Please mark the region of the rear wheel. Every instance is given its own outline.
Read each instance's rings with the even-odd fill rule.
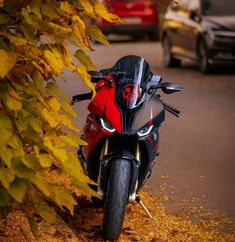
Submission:
[[[111,162],[110,175],[108,185],[104,210],[103,229],[103,235],[104,239],[109,240],[114,240],[118,239],[121,233],[124,217],[126,206],[128,202],[129,194],[129,189],[131,174],[131,164],[129,161],[121,159],[116,159]]]
[[[164,63],[166,67],[176,67],[180,66],[181,62],[179,59],[174,58],[171,52],[170,48],[170,44],[167,36],[165,36],[163,40],[163,45],[164,59]]]

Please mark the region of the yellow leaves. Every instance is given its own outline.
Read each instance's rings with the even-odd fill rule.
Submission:
[[[16,177],[14,181],[10,184],[10,186],[8,190],[9,194],[17,201],[20,203],[22,202],[25,195],[26,190],[27,188],[26,181],[22,179],[20,179]]]
[[[13,153],[11,149],[6,146],[2,146],[0,145],[1,152],[0,153],[0,157],[3,163],[4,162],[7,166],[7,167],[11,167],[11,160],[13,156]],[[5,139],[3,138],[1,139],[0,140]]]
[[[108,12],[108,11],[105,5],[97,1],[95,4],[94,8],[95,12],[107,21],[110,22],[124,22],[116,15]]]
[[[44,168],[49,168],[51,165],[53,160],[51,156],[48,154],[41,154],[40,156],[39,154],[39,159],[40,165]]]
[[[71,129],[77,132],[80,132],[80,130],[74,126],[73,122],[66,116],[65,115],[61,115],[60,118],[61,124],[66,126]]]
[[[86,12],[91,16],[93,15],[93,6],[91,5],[89,1],[85,0],[80,0],[80,2]]]
[[[91,188],[87,183],[82,183],[78,178],[74,177],[73,176],[72,183],[73,185],[80,190],[85,193],[88,194],[93,195],[91,196],[99,197],[99,195],[92,189]]]
[[[13,147],[11,148],[18,150],[16,151],[20,151],[18,152],[23,155],[24,153],[24,151],[22,147],[22,143],[18,135],[14,134],[11,136],[11,138],[8,143],[8,146]]]
[[[4,206],[9,206],[11,204],[10,201],[10,197],[8,193],[7,194],[7,190],[2,187],[0,187],[0,199],[1,197],[0,202],[0,219],[4,218],[3,217],[2,214],[2,210]]]
[[[161,175],[161,179],[168,179],[170,177],[168,175],[164,174],[165,175]]]
[[[6,34],[6,36],[12,43],[18,47],[21,47],[26,45],[27,44],[27,40],[23,38],[14,36],[9,34]]]
[[[72,26],[74,33],[75,37],[77,38],[79,42],[78,45],[82,48],[86,50],[90,50],[91,49],[89,43],[89,39],[85,32],[85,25],[81,18],[78,16],[73,16],[72,19]]]
[[[88,183],[90,180],[83,172],[82,168],[75,154],[75,153],[70,152],[69,155],[69,162],[68,162],[65,164],[64,164],[63,168],[71,177],[79,179],[80,182],[83,183]]]
[[[59,17],[59,16],[56,12],[54,7],[56,6],[52,3],[48,2],[46,4],[42,4],[41,11],[42,11],[42,15],[51,19],[58,19]]]
[[[49,154],[43,153],[44,154],[40,154],[40,150],[38,146],[34,145],[33,149],[34,147],[35,156],[29,155],[30,157],[28,158],[33,160],[33,165],[38,165],[40,164],[41,167],[46,168],[50,167],[53,161],[53,157]],[[39,164],[38,163],[39,161]]]
[[[21,160],[23,164],[29,168],[37,170],[39,170],[41,167],[39,163],[37,157],[36,159],[35,155],[31,154],[25,154],[27,155],[23,156]]]
[[[54,209],[48,205],[47,204],[46,202],[42,201],[38,204],[37,208],[38,210],[38,211],[42,217],[46,221],[50,224],[54,222],[56,219],[56,213]]]
[[[10,120],[7,116],[0,114],[0,135],[1,133],[0,145],[6,145],[10,139],[12,135],[13,129],[13,128],[12,124]]]
[[[77,15],[78,12],[77,12],[76,8],[67,2],[62,2],[60,5],[60,10],[61,10],[68,15],[74,16],[72,15]]]
[[[59,88],[57,84],[53,82],[48,82],[46,87],[48,94],[53,96],[53,95],[61,97],[68,102],[70,101],[68,99]]]
[[[22,103],[18,100],[13,97],[7,96],[6,99],[6,103],[7,107],[11,110],[18,111],[22,108]]]
[[[41,175],[37,174],[36,174],[34,178],[30,181],[35,184],[38,189],[42,191],[45,196],[49,197],[50,195],[49,185],[46,181]]]
[[[90,37],[92,39],[99,42],[100,43],[101,43],[106,46],[110,46],[110,44],[107,39],[106,37],[97,26],[93,25],[91,25],[87,27],[86,32]]]
[[[76,147],[76,148],[80,145],[86,145],[86,143],[75,135],[71,134],[73,133],[68,133],[65,135],[61,135],[59,136],[60,138],[64,143],[64,144],[72,147]]]
[[[50,190],[53,195],[55,201],[58,206],[62,209],[63,209],[63,205],[64,206],[69,209],[70,213],[73,214],[73,208],[75,204],[76,206],[76,202],[73,198],[71,194],[70,194],[64,189],[55,185],[50,185]]]
[[[48,63],[53,70],[55,74],[55,75],[59,75],[61,72],[64,66],[64,63],[62,58],[61,55],[56,48],[51,49],[53,50],[46,50],[44,51],[44,55]]]
[[[16,62],[16,54],[13,52],[7,52],[1,49],[0,50],[0,78],[4,78],[14,66]]]
[[[48,147],[55,146],[59,147],[63,147],[64,145],[64,143],[60,141],[59,137],[53,132],[49,131],[44,135],[43,140],[43,144]]]
[[[77,73],[91,89],[95,92],[90,80],[90,76],[86,71],[95,69],[90,59],[84,51],[92,49],[90,45],[92,39],[108,45],[107,41],[100,31],[94,26],[86,27],[82,18],[89,16],[95,19],[97,14],[104,16],[113,21],[116,15],[107,14],[107,9],[101,4],[96,3],[96,9],[93,7],[96,1],[83,0],[77,1],[59,1],[52,0],[48,1],[36,0],[25,1],[21,0],[15,0],[11,3],[7,1],[0,0],[0,7],[4,6],[4,13],[0,13],[0,126],[0,197],[5,199],[3,206],[8,205],[8,200],[22,202],[29,186],[31,191],[35,189],[42,197],[50,197],[52,192],[52,197],[61,208],[65,206],[72,212],[75,202],[70,194],[58,186],[52,188],[44,178],[45,172],[51,173],[52,166],[69,176],[70,184],[60,184],[70,192],[77,187],[88,193],[95,194],[86,183],[92,183],[84,174],[75,154],[67,154],[67,146],[76,147],[87,144],[77,136],[69,132],[65,133],[63,129],[71,129],[80,132],[68,116],[76,117],[76,112],[71,108],[69,100],[59,89],[55,82],[55,77],[61,74],[64,68]],[[54,222],[55,216],[54,212],[43,202],[38,205],[38,210],[44,218]],[[67,41],[74,43],[80,50],[75,54],[83,66],[77,68],[74,64]],[[34,227],[36,222],[32,220],[31,226]],[[0,218],[3,212],[0,207]]]
[[[18,100],[21,101],[22,99],[22,97],[10,86],[8,86],[8,91],[7,89],[9,96],[13,97]]]
[[[80,49],[81,50],[77,50],[75,54],[75,57],[78,58],[78,59],[83,66],[85,66],[88,71],[91,70],[95,70],[95,69],[89,56],[86,55],[84,51]]]
[[[18,111],[21,110],[22,106],[22,101],[21,103],[22,97],[21,98],[9,84],[8,86],[6,96],[6,101],[5,99],[6,105],[10,110]]]
[[[42,217],[43,218],[49,223],[53,223],[56,219],[56,214],[55,210],[51,207],[44,201],[40,195],[40,194],[37,190],[33,189],[30,194],[33,201],[37,208],[39,213]]]
[[[95,89],[91,82],[91,78],[89,74],[87,72],[85,67],[83,66],[81,66],[77,68],[76,71],[77,73],[80,77],[85,83],[93,92],[93,97],[95,94]]]
[[[11,182],[14,180],[15,176],[14,172],[11,170],[7,168],[3,167],[0,166],[0,181],[5,188],[8,189]]]
[[[67,35],[72,32],[72,30],[69,26],[65,27],[59,25],[52,22],[51,22],[47,21],[49,22],[44,22],[40,25],[42,25],[42,29],[49,34],[52,34],[57,37],[62,38],[66,38]]]
[[[43,132],[42,127],[42,121],[38,118],[40,117],[36,118],[31,115],[30,115],[25,118],[25,119],[28,124],[35,132],[39,134]]]
[[[61,140],[66,144],[72,147],[78,147],[78,143],[75,141],[77,140],[75,140],[70,137],[66,135],[60,135],[60,140]]]
[[[49,149],[52,153],[54,157],[58,160],[62,162],[62,164],[67,163],[65,162],[69,162],[68,159],[67,153],[65,149],[63,148],[59,148],[51,146],[47,148],[49,148]]]
[[[50,107],[55,111],[58,112],[60,109],[60,103],[58,102],[56,97],[54,96],[52,96],[48,98],[47,102]]]
[[[41,12],[40,7],[41,9],[41,0],[32,0],[30,5],[27,6],[27,8],[30,12],[34,14],[40,19],[42,19]]]
[[[68,114],[75,118],[76,116],[77,118],[77,114],[73,109],[70,104],[71,103],[65,102],[61,104],[61,109]]]
[[[61,44],[63,59],[66,69],[67,68],[72,71],[74,71],[76,69],[73,63],[72,62],[72,57],[69,49],[65,44]]]
[[[59,116],[56,112],[48,111],[48,109],[47,108],[44,108],[41,110],[41,114],[42,116],[52,128],[54,128],[59,124],[60,120]]]
[[[54,133],[50,132],[48,132],[43,139],[43,143],[51,152],[56,159],[63,163],[65,163],[68,159],[67,153],[65,149],[64,148],[64,142],[57,137]]]
[[[32,26],[35,27],[39,24],[38,23],[36,16],[31,14],[29,9],[23,8],[21,11],[21,13],[27,23]]]

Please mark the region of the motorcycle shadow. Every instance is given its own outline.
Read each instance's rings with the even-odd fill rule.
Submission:
[[[102,226],[103,212],[102,208],[97,208],[88,197],[82,196],[78,196],[80,197],[76,197],[77,205],[75,206],[74,215],[72,215],[68,212],[70,211],[60,212],[61,217],[75,234],[77,237],[79,241],[104,241],[102,237]]]

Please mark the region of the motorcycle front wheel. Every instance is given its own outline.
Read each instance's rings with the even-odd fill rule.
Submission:
[[[123,159],[116,159],[111,161],[110,173],[109,177],[107,190],[104,209],[103,228],[103,235],[104,239],[109,240],[114,240],[118,239],[121,233],[125,212],[126,206],[128,202],[129,196],[129,188],[131,176],[131,162]]]

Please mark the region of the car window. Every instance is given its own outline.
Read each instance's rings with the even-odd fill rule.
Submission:
[[[205,15],[218,16],[222,16],[235,15],[235,0],[217,0],[219,1],[211,0],[202,0],[202,14]]]

